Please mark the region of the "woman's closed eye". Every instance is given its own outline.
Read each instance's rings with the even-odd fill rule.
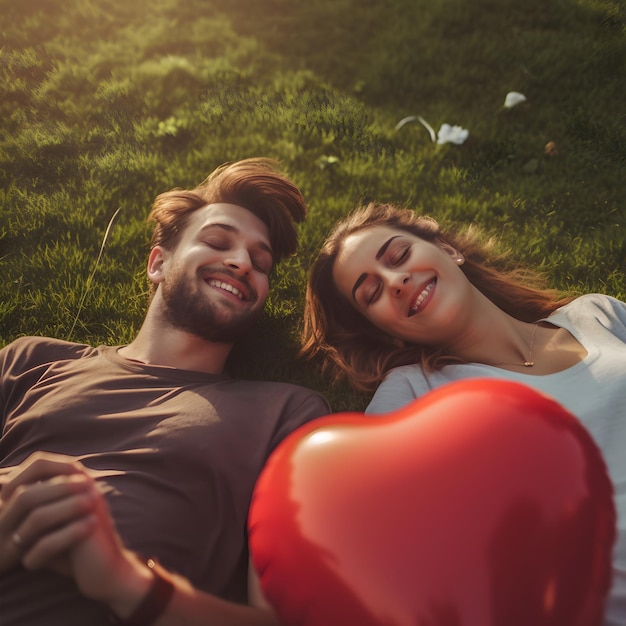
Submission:
[[[369,286],[365,294],[364,301],[366,306],[370,306],[372,304],[377,300],[380,295],[382,288],[380,281],[378,281],[374,284]]]
[[[390,264],[392,267],[396,267],[405,261],[408,257],[411,246],[407,245],[396,248],[393,252],[390,258]]]

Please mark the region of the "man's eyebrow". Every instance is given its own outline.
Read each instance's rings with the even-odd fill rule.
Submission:
[[[240,230],[236,227],[230,224],[216,222],[216,223],[207,224],[202,229],[201,227],[200,234],[213,228],[218,228],[228,232],[236,235],[240,233]],[[273,257],[273,252],[271,247],[263,241],[259,240],[257,244],[259,248],[268,253]]]
[[[395,235],[386,240],[375,255],[376,260],[380,260],[380,259],[385,253],[392,241],[402,235]],[[366,279],[368,275],[367,273],[364,273],[359,276],[354,285],[352,291],[352,298],[356,303],[356,292],[360,286]]]

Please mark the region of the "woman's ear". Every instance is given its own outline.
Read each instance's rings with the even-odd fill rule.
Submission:
[[[164,280],[165,251],[159,246],[155,246],[150,252],[147,265],[147,276],[152,283],[157,284]]]
[[[437,245],[453,259],[459,266],[464,264],[465,258],[462,253],[461,253],[455,248],[443,240],[439,239],[437,241]]]

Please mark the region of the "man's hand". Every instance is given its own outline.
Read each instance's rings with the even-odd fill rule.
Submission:
[[[152,575],[133,553],[123,547],[115,528],[106,503],[88,469],[74,458],[56,454],[38,452],[2,476],[0,496],[0,574],[21,564],[29,570],[47,568],[72,577],[83,594],[87,597],[107,603],[117,608],[119,613],[126,614],[145,593],[152,580]]]
[[[81,464],[70,457],[45,453],[36,453],[4,474],[1,479],[0,502],[0,574],[17,566],[20,562],[29,569],[36,569],[48,565],[59,571],[67,571],[67,564],[57,557],[89,533],[93,524],[92,511],[95,505],[94,491],[96,486]]]
[[[83,595],[105,604],[121,618],[128,618],[146,595],[155,578],[140,558],[122,545],[105,500],[89,470],[74,458],[48,453],[36,453],[0,477],[0,575],[21,563],[29,569],[47,568],[72,577]],[[164,574],[175,582],[176,590],[165,615],[157,622],[165,624],[183,622],[200,626],[218,624],[226,626],[277,626],[276,618],[270,609],[235,604],[197,590],[181,576]]]

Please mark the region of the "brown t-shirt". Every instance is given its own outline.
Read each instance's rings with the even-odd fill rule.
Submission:
[[[19,339],[0,351],[0,404],[2,432],[0,439],[0,471],[19,463],[35,451],[42,450],[75,456],[96,472],[124,545],[145,557],[155,556],[165,567],[188,578],[198,588],[230,600],[246,602],[247,543],[246,536],[247,515],[254,484],[269,454],[288,433],[310,420],[330,412],[325,399],[311,390],[285,383],[234,380],[227,377],[141,364],[119,357],[116,347],[91,347],[46,338],[28,337]],[[43,625],[108,624],[104,608],[81,597],[71,580],[46,572],[29,572],[19,568],[0,577],[0,625]]]

